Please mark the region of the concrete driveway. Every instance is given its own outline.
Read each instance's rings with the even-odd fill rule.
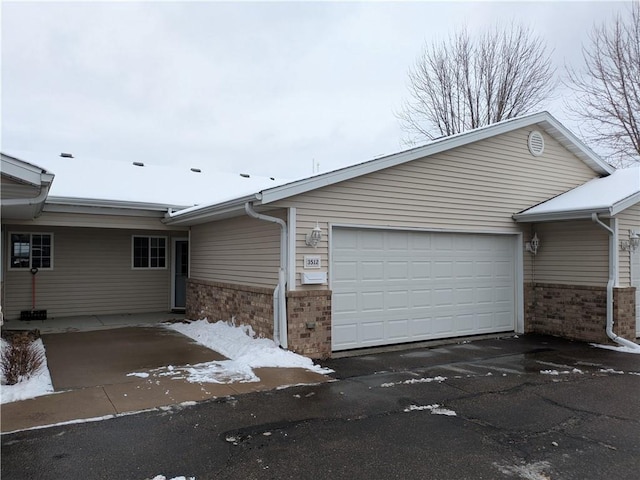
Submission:
[[[162,474],[168,478],[182,476],[209,479],[430,479],[489,479],[566,480],[637,479],[640,465],[640,357],[547,337],[525,336],[481,341],[332,360],[322,364],[334,368],[339,381],[249,394],[91,423],[2,435],[2,477],[51,479],[68,478],[145,480]]]
[[[238,383],[193,383],[170,372],[166,367],[179,367],[226,359],[222,355],[175,331],[157,325],[150,327],[125,327],[113,329],[47,334],[42,335],[55,394],[2,405],[1,432],[7,432],[77,420],[108,417],[149,409],[275,388],[285,385],[305,384],[329,381],[328,377],[301,369],[279,368],[266,368],[254,369],[261,382]]]

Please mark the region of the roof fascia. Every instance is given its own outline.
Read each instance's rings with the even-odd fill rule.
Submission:
[[[448,137],[420,147],[341,169],[269,189],[263,190],[260,197],[263,204],[267,204],[319,188],[327,186],[425,157],[429,156],[532,125],[541,124],[546,132],[557,140],[595,171],[601,175],[610,175],[615,169],[601,159],[572,133],[546,111],[527,116],[509,120],[471,131]]]
[[[148,217],[161,219],[166,211],[166,209],[162,210],[147,210],[126,208],[126,209],[110,207],[87,206],[75,205],[52,204],[46,203],[43,209],[43,213],[85,214],[86,215],[109,215],[116,216],[139,217]]]
[[[588,209],[553,212],[534,214],[521,213],[512,215],[512,218],[519,223],[531,223],[566,220],[590,219],[593,213],[597,213],[599,215],[612,216],[611,209],[607,208],[601,208],[597,209]]]
[[[62,208],[60,206],[93,208],[94,207],[111,208],[136,210],[157,211],[165,212],[170,209],[183,209],[188,207],[165,204],[109,200],[93,199],[69,197],[63,197],[49,196],[46,202],[47,207],[54,204],[59,206],[57,208]]]
[[[244,214],[244,206],[246,202],[260,200],[260,194],[252,194],[247,196],[218,204],[195,208],[186,212],[179,211],[174,213],[167,213],[162,221],[168,225],[194,225],[208,222],[221,218],[227,218]]]
[[[628,197],[617,202],[611,207],[611,215],[616,215],[626,209],[640,202],[640,191]]]
[[[23,183],[27,183],[31,185],[39,187],[45,185],[49,185],[53,181],[54,175],[41,168],[21,160],[2,153],[1,157],[2,161],[2,174],[17,180]]]

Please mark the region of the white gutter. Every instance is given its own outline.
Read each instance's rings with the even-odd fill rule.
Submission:
[[[36,205],[42,203],[46,200],[49,190],[49,185],[42,185],[39,194],[35,197],[28,198],[12,199],[2,200],[2,206],[19,206]]]
[[[607,283],[606,329],[606,332],[609,338],[620,345],[636,350],[640,350],[640,345],[616,335],[613,331],[613,287],[617,280],[617,261],[616,257],[618,240],[617,232],[617,228],[611,228],[600,220],[597,213],[592,213],[592,220],[606,230],[609,234],[609,279]]]
[[[286,298],[287,258],[287,245],[288,231],[286,222],[279,218],[258,213],[253,208],[252,202],[246,202],[244,206],[248,216],[260,220],[276,223],[281,227],[280,250],[280,264],[278,276],[278,283],[274,291],[274,341],[284,348],[287,348],[287,323]]]

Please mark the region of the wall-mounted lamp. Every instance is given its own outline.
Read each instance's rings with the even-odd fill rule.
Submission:
[[[525,248],[526,250],[534,255],[536,255],[538,249],[540,245],[540,241],[536,233],[530,241],[525,244]]]
[[[315,248],[322,239],[322,231],[319,226],[317,221],[316,225],[311,232],[306,235],[305,241],[306,245],[311,246]]]
[[[629,230],[629,240],[620,240],[620,250],[626,251],[635,252],[640,245],[640,235],[637,231]]]

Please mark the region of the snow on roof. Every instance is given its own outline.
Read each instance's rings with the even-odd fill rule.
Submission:
[[[11,152],[7,154],[51,171],[55,176],[49,195],[49,203],[60,199],[89,200],[139,203],[163,205],[175,207],[187,207],[203,203],[218,202],[259,192],[264,189],[286,183],[286,181],[267,177],[215,171],[195,164],[193,168],[157,165],[132,161],[105,161],[94,158],[71,158],[54,155],[40,155],[27,152]]]
[[[542,220],[546,217],[551,218],[555,216],[564,217],[590,216],[593,212],[614,215],[620,211],[640,201],[640,166],[618,170],[606,177],[594,179],[582,185],[542,203],[514,215],[515,220],[529,221]]]

